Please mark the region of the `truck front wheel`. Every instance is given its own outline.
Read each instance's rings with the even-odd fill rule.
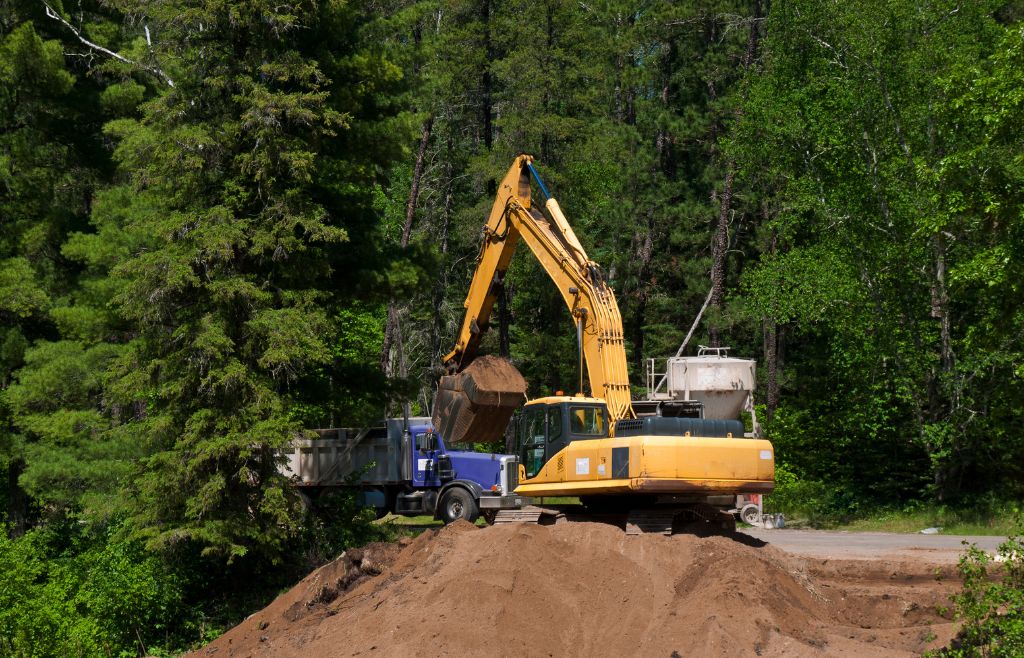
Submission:
[[[440,517],[446,525],[459,519],[463,519],[471,523],[475,522],[479,515],[479,508],[472,495],[465,489],[455,487],[445,493],[440,502]]]

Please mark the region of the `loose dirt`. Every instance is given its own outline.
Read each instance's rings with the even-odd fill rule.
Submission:
[[[267,607],[193,655],[222,657],[449,656],[658,656],[666,658],[697,656],[910,656],[949,642],[955,625],[938,614],[957,583],[935,578],[936,569],[953,570],[915,561],[827,560],[797,557],[745,535],[699,537],[691,534],[626,536],[621,528],[596,522],[576,522],[546,526],[509,524],[480,529],[463,521],[397,544],[376,544],[350,552],[314,572]]]

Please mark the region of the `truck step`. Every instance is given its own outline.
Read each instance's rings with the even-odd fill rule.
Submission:
[[[521,509],[508,509],[500,510],[495,514],[494,524],[511,523],[538,523],[546,525],[557,522],[564,519],[564,514],[557,510],[530,505]]]
[[[512,523],[538,523],[541,515],[540,510],[533,510],[524,509],[520,510],[500,510],[495,514],[494,525]]]
[[[645,533],[658,533],[671,536],[673,523],[677,510],[631,510],[628,515],[626,523],[626,535],[639,535]]]
[[[397,496],[395,512],[399,514],[419,513],[423,512],[424,491],[418,491],[411,494],[404,494]]]

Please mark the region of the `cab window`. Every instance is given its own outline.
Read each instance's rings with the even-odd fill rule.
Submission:
[[[592,436],[607,436],[607,431],[605,420],[605,410],[600,407],[585,406],[587,407],[577,406],[579,407],[570,407],[569,411],[570,417],[570,431],[574,434]]]
[[[548,424],[547,428],[548,436],[547,438],[549,443],[556,443],[562,439],[562,409],[559,407],[553,407],[548,410]]]
[[[527,478],[531,478],[537,475],[543,466],[545,453],[545,413],[543,409],[527,410],[521,418],[519,432],[520,458],[525,469]]]
[[[429,451],[437,449],[436,444],[436,439],[433,433],[429,432],[423,432],[415,435],[416,450],[423,452]]]

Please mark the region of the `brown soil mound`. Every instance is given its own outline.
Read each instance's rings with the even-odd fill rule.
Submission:
[[[949,586],[935,582],[932,567],[916,563],[806,560],[741,535],[715,537],[643,535],[627,537],[620,528],[599,523],[573,522],[553,526],[505,525],[482,529],[460,522],[398,545],[374,545],[348,554],[312,574],[279,599],[194,655],[199,656],[662,656],[918,656],[932,638],[948,640],[955,628],[935,611],[948,602]]]

